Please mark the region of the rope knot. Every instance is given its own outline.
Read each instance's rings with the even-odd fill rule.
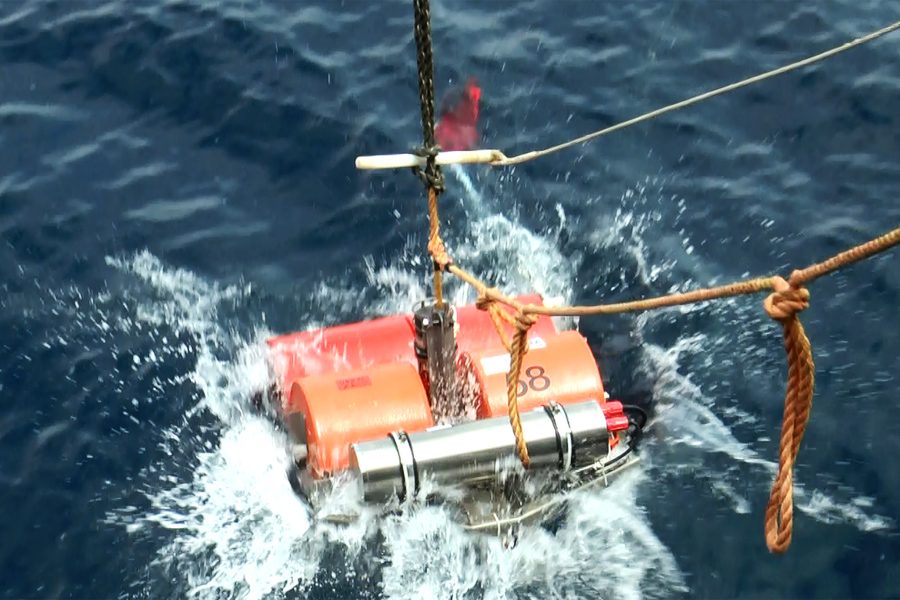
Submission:
[[[780,276],[772,276],[773,292],[764,301],[764,309],[772,319],[778,321],[787,321],[809,306],[809,292],[805,287],[792,285]]]
[[[476,300],[475,305],[478,310],[489,311],[495,303],[495,300],[488,296],[487,292],[490,291],[495,293],[499,292],[498,288],[494,287],[492,288],[484,288],[480,289]]]
[[[518,330],[527,332],[538,320],[538,316],[520,309],[517,312],[515,318],[515,324]]]
[[[487,312],[504,347],[509,352],[511,348],[511,342],[504,328],[504,322],[510,325],[516,324],[513,319],[489,293],[500,294],[497,287],[487,288],[482,285],[478,289],[479,293],[475,303],[476,308]]]
[[[437,144],[419,147],[412,150],[412,154],[426,159],[426,165],[424,170],[417,166],[411,168],[414,174],[425,184],[426,188],[434,189],[438,195],[442,194],[445,190],[443,174],[440,168],[436,163],[436,157],[442,150],[441,146]]]
[[[454,262],[447,252],[445,245],[442,239],[439,235],[435,235],[428,241],[428,250],[432,257],[434,264],[442,271],[446,271],[449,266]]]

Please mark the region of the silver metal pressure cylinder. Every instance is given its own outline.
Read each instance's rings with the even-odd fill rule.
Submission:
[[[435,428],[406,435],[402,432],[392,433],[389,437],[350,445],[350,468],[357,475],[365,502],[383,502],[395,494],[402,500],[416,495],[426,478],[438,484],[471,484],[496,478],[510,461],[518,461],[515,438],[507,416]],[[521,414],[522,427],[530,458],[530,468],[554,469],[562,472],[590,464],[606,456],[609,449],[609,436],[606,419],[599,403],[592,400],[563,407],[555,403]]]

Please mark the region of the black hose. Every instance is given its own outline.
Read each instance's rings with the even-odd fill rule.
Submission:
[[[637,447],[639,441],[643,434],[644,428],[649,420],[647,412],[641,407],[634,405],[623,405],[623,411],[628,419],[630,424],[627,430],[629,447],[633,449]]]
[[[634,422],[634,418],[639,418],[641,423],[637,424],[639,428],[643,429],[649,419],[647,412],[639,406],[635,405],[623,405],[623,411],[629,419],[629,421]]]

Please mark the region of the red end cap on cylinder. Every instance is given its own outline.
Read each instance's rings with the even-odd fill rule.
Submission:
[[[622,402],[617,401],[609,401],[602,404],[601,408],[607,421],[607,429],[609,433],[614,433],[627,430],[630,424],[629,419],[624,415]]]

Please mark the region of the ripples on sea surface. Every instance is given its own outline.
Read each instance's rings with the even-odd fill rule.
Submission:
[[[436,508],[387,522],[380,538],[362,526],[343,531],[315,525],[284,479],[285,439],[250,409],[249,394],[266,383],[265,336],[407,309],[427,291],[426,214],[422,186],[408,173],[357,173],[352,162],[358,154],[399,152],[420,142],[411,2],[0,0],[0,483],[4,523],[0,557],[3,598],[337,597],[822,598],[900,596],[896,521],[900,505],[900,429],[896,421],[900,276],[896,252],[867,261],[811,285],[812,306],[803,316],[818,367],[813,413],[798,463],[794,541],[786,555],[770,556],[763,541],[763,513],[775,467],[786,370],[779,328],[763,314],[760,296],[638,315],[581,319],[613,396],[652,402],[655,417],[639,468],[607,490],[577,497],[560,532],[527,531],[515,550],[465,536]],[[510,293],[536,291],[579,303],[618,301],[772,273],[784,274],[895,227],[900,221],[898,34],[827,61],[519,167],[450,169],[442,207],[444,237],[454,258]],[[900,19],[900,8],[884,2],[432,2],[437,94],[471,74],[483,88],[484,145],[512,153],[550,145],[836,45]],[[472,301],[470,290],[452,283],[455,301]]]

